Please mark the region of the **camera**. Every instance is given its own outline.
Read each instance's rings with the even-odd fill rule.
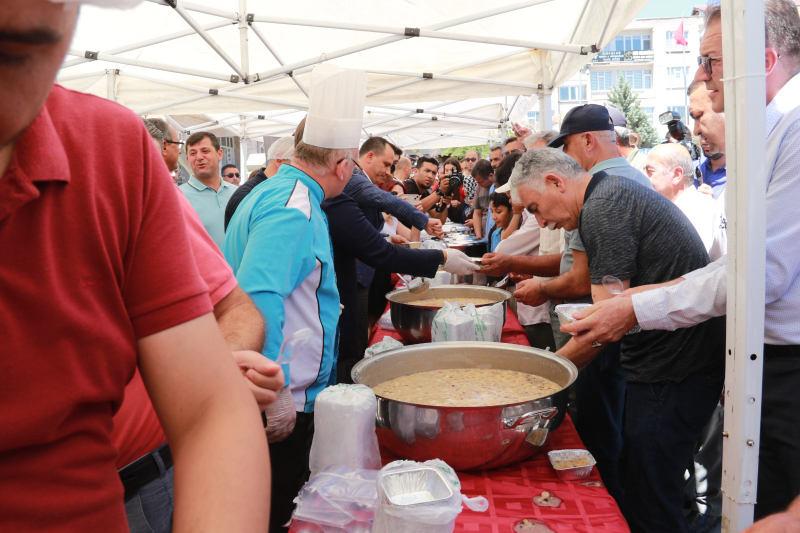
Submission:
[[[449,188],[451,192],[455,191],[462,185],[464,180],[464,176],[462,172],[453,172],[453,173],[445,177],[449,178]]]
[[[687,150],[693,160],[698,160],[700,156],[700,149],[692,140],[692,136],[687,126],[682,122],[680,114],[673,111],[667,111],[659,115],[660,124],[668,126],[668,134],[665,143],[674,142],[682,144]],[[670,137],[675,140],[671,142]]]

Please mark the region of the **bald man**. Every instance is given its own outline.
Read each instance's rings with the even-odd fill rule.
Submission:
[[[645,163],[645,172],[654,188],[657,192],[671,201],[684,213],[698,232],[709,255],[713,261],[725,254],[727,250],[726,230],[720,227],[720,209],[711,196],[699,192],[694,186],[694,175],[691,157],[685,147],[679,144],[669,143],[658,145],[650,150]]]
[[[411,177],[412,163],[408,158],[404,157],[400,157],[396,165],[394,174],[393,175],[394,179],[402,182]]]

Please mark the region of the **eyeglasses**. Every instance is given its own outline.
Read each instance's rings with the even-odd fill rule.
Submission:
[[[235,177],[238,178],[240,177],[240,173],[236,172],[237,173],[231,173],[233,172],[224,175],[224,177],[231,179]]]
[[[165,140],[163,141],[169,144],[175,144],[180,146],[186,143],[183,141],[179,141]]]
[[[707,75],[710,76],[712,75],[712,61],[722,61],[722,56],[713,57],[707,56],[698,56],[697,61],[698,59],[698,65],[703,68]]]
[[[477,162],[478,159],[476,158],[464,158],[464,161],[467,162]]]

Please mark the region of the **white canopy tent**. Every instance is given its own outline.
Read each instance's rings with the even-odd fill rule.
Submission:
[[[129,11],[83,7],[72,47],[60,73],[59,82],[69,87],[113,99],[141,114],[196,116],[226,114],[227,127],[237,126],[241,137],[286,134],[298,120],[288,112],[306,110],[308,73],[320,61],[331,61],[342,67],[363,69],[369,73],[367,108],[372,117],[365,121],[364,135],[391,135],[400,146],[480,144],[493,137],[508,116],[508,109],[478,109],[474,103],[450,112],[447,107],[464,100],[538,94],[542,108],[548,106],[552,88],[567,80],[631,20],[647,0],[496,0],[488,10],[481,0],[396,0],[348,2],[309,0],[287,3],[264,0],[150,0]],[[422,102],[427,105],[396,106]]]

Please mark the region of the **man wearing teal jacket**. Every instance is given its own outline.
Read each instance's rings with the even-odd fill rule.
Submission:
[[[305,124],[301,123],[295,135],[295,152],[291,164],[283,164],[275,176],[258,185],[240,204],[228,226],[223,251],[241,286],[253,300],[266,320],[267,332],[263,355],[275,360],[284,337],[306,326],[314,331],[311,339],[291,365],[283,365],[288,384],[275,404],[287,400],[290,389],[294,406],[282,411],[266,410],[270,426],[277,424],[286,429],[281,441],[271,438],[270,451],[273,473],[270,531],[277,532],[289,520],[293,507],[292,501],[308,476],[308,459],[313,431],[314,399],[328,383],[335,358],[336,331],[340,310],[327,219],[320,206],[322,200],[339,195],[352,174],[357,149],[327,149],[304,143],[301,138]]]

